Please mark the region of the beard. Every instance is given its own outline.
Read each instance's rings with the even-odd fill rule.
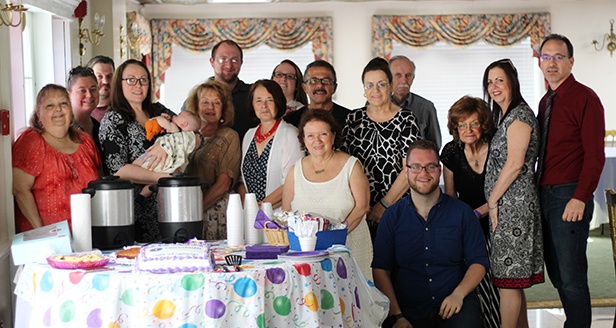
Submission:
[[[230,84],[236,82],[238,78],[238,74],[233,73],[230,75],[228,75],[223,72],[222,73],[218,75],[221,81],[227,84]]]
[[[438,180],[433,180],[432,184],[426,185],[420,185],[416,182],[413,180],[414,181],[409,181],[410,187],[413,191],[419,194],[424,196],[432,194],[436,190],[438,189]]]

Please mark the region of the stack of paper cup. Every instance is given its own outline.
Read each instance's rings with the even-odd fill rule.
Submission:
[[[91,198],[90,194],[74,194],[70,196],[71,223],[72,237],[72,248],[74,252],[83,252],[92,250],[92,236],[91,213]]]
[[[261,204],[261,209],[267,217],[271,220],[273,219],[273,211],[272,204],[268,202],[265,202]],[[265,233],[265,229],[261,229],[261,240],[266,242],[268,241],[267,237]]]
[[[226,212],[227,228],[227,242],[229,246],[234,247],[244,245],[244,229],[243,212],[240,195],[238,194],[230,194]]]
[[[259,206],[254,193],[248,193],[245,195],[244,206],[244,230],[246,242],[247,245],[252,245],[261,243],[261,233],[258,228],[257,230],[254,226],[255,219],[259,210]]]

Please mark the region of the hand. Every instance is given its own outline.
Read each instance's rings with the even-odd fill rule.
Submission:
[[[395,328],[411,328],[413,327],[411,323],[405,318],[399,318],[392,327]]]
[[[381,218],[385,211],[385,209],[379,202],[372,207],[371,211],[367,214],[368,221],[378,224]]]
[[[498,205],[495,205],[494,208],[489,208],[489,210],[488,214],[492,224],[492,232],[494,232],[495,231],[498,224]]]
[[[455,314],[459,313],[462,307],[463,303],[463,297],[453,294],[451,294],[444,299],[442,303],[440,308],[439,315],[444,319],[449,319]]]
[[[570,222],[576,222],[582,220],[584,212],[585,207],[585,203],[577,199],[572,198],[567,204],[563,213],[562,217],[563,221]]]
[[[151,171],[158,167],[159,163],[163,163],[166,161],[167,155],[166,151],[157,143],[146,150],[145,158],[144,161],[148,162],[147,169]]]
[[[170,120],[171,118],[172,117],[168,114],[166,113],[162,113],[159,115],[165,118],[165,119]]]

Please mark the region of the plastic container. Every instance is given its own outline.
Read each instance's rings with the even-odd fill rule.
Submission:
[[[348,232],[348,228],[343,229],[335,230],[320,231],[316,233],[317,239],[315,250],[325,250],[335,244],[345,245],[347,237]],[[291,250],[297,251],[301,251],[301,248],[298,237],[292,231],[288,231],[288,237]]]

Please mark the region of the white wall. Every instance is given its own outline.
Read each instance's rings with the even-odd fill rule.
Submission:
[[[609,32],[609,18],[616,18],[616,3],[612,1],[599,1],[444,1],[412,1],[400,2],[388,1],[352,3],[346,2],[287,3],[243,5],[146,5],[141,13],[148,18],[203,18],[280,17],[332,16],[333,20],[334,52],[334,60],[339,82],[336,101],[350,108],[360,107],[364,102],[360,77],[362,69],[371,58],[371,19],[373,15],[424,15],[493,13],[551,12],[552,32],[563,34],[570,38],[575,48],[575,63],[573,72],[578,80],[594,89],[601,98],[606,109],[606,124],[608,129],[616,129],[616,95],[612,86],[616,72],[616,58],[611,58],[606,50],[596,52],[591,43],[593,36]]]

